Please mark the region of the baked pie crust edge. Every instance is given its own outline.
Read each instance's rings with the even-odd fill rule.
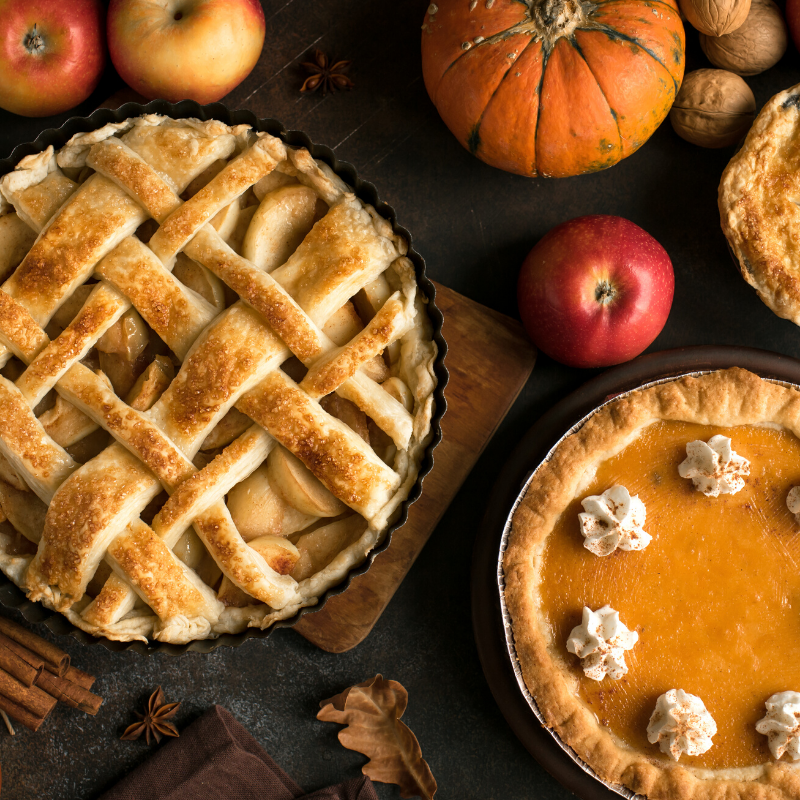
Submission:
[[[608,404],[593,415],[580,430],[566,438],[535,473],[512,521],[512,529],[504,558],[505,598],[511,617],[515,647],[525,682],[548,725],[606,782],[623,785],[653,800],[712,800],[784,798],[800,798],[800,770],[781,762],[738,770],[713,771],[660,762],[619,743],[572,691],[565,677],[540,612],[538,591],[539,567],[546,540],[562,511],[575,497],[586,468],[603,461],[623,449],[641,429],[658,420],[686,422],[727,427],[775,422],[800,438],[800,391],[763,380],[749,371],[735,368],[697,376],[685,377],[634,392]]]

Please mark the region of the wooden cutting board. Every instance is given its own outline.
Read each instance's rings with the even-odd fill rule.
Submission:
[[[445,363],[451,377],[446,390],[447,410],[442,422],[443,439],[434,452],[434,467],[425,479],[421,497],[410,509],[407,523],[393,534],[390,546],[379,555],[366,573],[355,578],[345,592],[330,599],[318,612],[307,614],[293,627],[304,637],[326,651],[339,653],[351,649],[365,639],[381,615],[477,460],[526,382],[534,366],[536,352],[517,321],[483,306],[437,283],[436,303],[444,315],[443,335],[449,345]]]

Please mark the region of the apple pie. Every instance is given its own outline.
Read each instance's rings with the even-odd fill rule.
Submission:
[[[326,165],[306,151],[244,125],[147,115],[75,135],[63,148],[27,156],[0,183],[0,569],[27,594],[89,633],[121,641],[153,639],[178,644],[273,624],[312,604],[366,557],[398,517],[432,439],[436,355],[431,322],[405,240]]]
[[[623,395],[596,410],[575,433],[565,437],[533,475],[513,518],[504,561],[505,600],[512,620],[513,642],[526,684],[548,726],[604,781],[623,786],[652,800],[788,799],[800,797],[800,665],[797,658],[800,536],[800,390],[734,369],[669,380]]]

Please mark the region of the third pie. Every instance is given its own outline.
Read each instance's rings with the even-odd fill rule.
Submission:
[[[800,84],[776,95],[765,104],[751,128],[744,143],[727,167],[721,179],[718,200],[722,227],[746,281],[755,288],[760,298],[777,315],[800,324],[800,193]]]

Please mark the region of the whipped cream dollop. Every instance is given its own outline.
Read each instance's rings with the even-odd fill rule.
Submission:
[[[744,487],[744,476],[748,475],[750,470],[750,462],[733,451],[731,447],[731,439],[722,435],[714,435],[707,443],[699,440],[688,443],[686,447],[687,457],[678,467],[680,477],[691,478],[695,487],[707,496],[717,497],[721,494],[735,494]]]
[[[650,542],[652,537],[643,530],[646,517],[646,510],[643,502],[636,496],[632,496],[624,486],[616,485],[598,495],[587,497],[581,502],[585,512],[578,515],[582,534],[585,538],[584,547],[598,556],[607,556],[619,548],[626,551],[643,550]]]
[[[607,675],[615,681],[628,672],[624,656],[625,651],[631,650],[638,640],[638,633],[629,630],[619,619],[619,613],[608,604],[594,612],[588,607],[583,607],[582,624],[573,628],[567,641],[567,650],[582,659],[582,667],[586,677],[600,682]]]
[[[795,517],[796,522],[800,525],[800,486],[794,486],[787,494],[786,504],[788,509]]]
[[[672,689],[659,697],[647,728],[648,741],[652,744],[660,743],[660,750],[677,762],[682,754],[694,756],[704,753],[712,746],[712,737],[717,733],[717,726],[701,699],[680,689]]]
[[[773,694],[765,703],[767,710],[766,716],[757,722],[755,727],[758,732],[767,736],[770,749],[775,759],[780,759],[785,752],[794,761],[800,760],[800,693],[789,691]]]

